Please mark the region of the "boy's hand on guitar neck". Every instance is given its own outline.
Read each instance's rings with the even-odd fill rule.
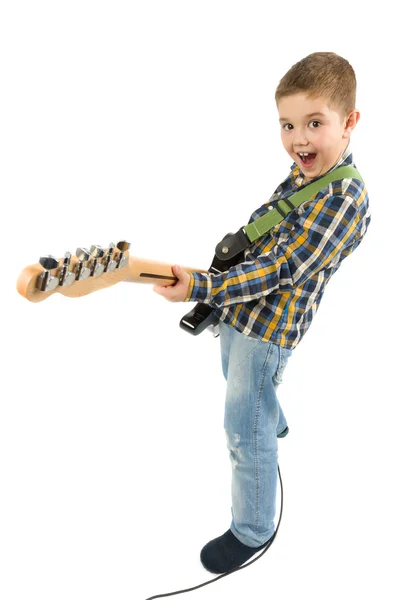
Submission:
[[[171,267],[174,274],[179,280],[173,285],[166,286],[158,285],[153,286],[153,290],[160,295],[164,296],[168,300],[172,302],[178,302],[185,301],[188,293],[190,281],[190,274],[177,265]]]

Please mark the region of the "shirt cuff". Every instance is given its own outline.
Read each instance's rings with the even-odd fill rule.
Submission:
[[[204,273],[196,272],[192,272],[190,275],[190,279],[188,291],[187,295],[184,301],[187,302],[192,301],[206,303],[211,299],[212,285],[212,279],[210,275]]]

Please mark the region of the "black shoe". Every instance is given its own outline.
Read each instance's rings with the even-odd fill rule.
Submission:
[[[200,559],[205,569],[216,574],[224,573],[238,567],[247,561],[253,555],[264,547],[268,542],[258,547],[253,548],[246,545],[239,541],[229,529],[225,534],[208,542],[203,548],[200,555]]]

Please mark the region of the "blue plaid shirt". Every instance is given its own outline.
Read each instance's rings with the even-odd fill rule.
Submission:
[[[286,348],[295,348],[309,327],[318,308],[327,284],[332,276],[338,269],[343,259],[350,255],[360,243],[370,223],[368,194],[364,183],[351,178],[332,182],[292,212],[280,223],[246,249],[243,261],[220,274],[192,272],[189,290],[185,301],[193,301],[205,303],[216,309],[216,315],[223,321],[245,335],[274,343]],[[289,175],[276,190],[270,199],[251,215],[249,223],[276,207],[278,199],[287,198],[306,185],[304,175],[297,164],[293,162]],[[343,165],[355,166],[348,146],[340,159],[329,171]]]

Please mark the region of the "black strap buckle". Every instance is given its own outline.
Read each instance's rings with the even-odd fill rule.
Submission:
[[[289,199],[290,198],[283,198],[282,201],[283,201],[289,206],[291,210],[294,210],[296,208],[293,204]]]
[[[276,209],[283,218],[283,220],[286,216],[286,215],[283,211],[279,206],[279,204],[277,204],[275,208],[276,208]]]
[[[286,214],[285,213],[281,207],[279,206],[279,202],[283,202],[284,203],[292,210],[294,210],[296,208],[291,201],[287,198],[281,198],[277,203],[275,208],[283,218],[284,219],[287,217],[290,211]]]

